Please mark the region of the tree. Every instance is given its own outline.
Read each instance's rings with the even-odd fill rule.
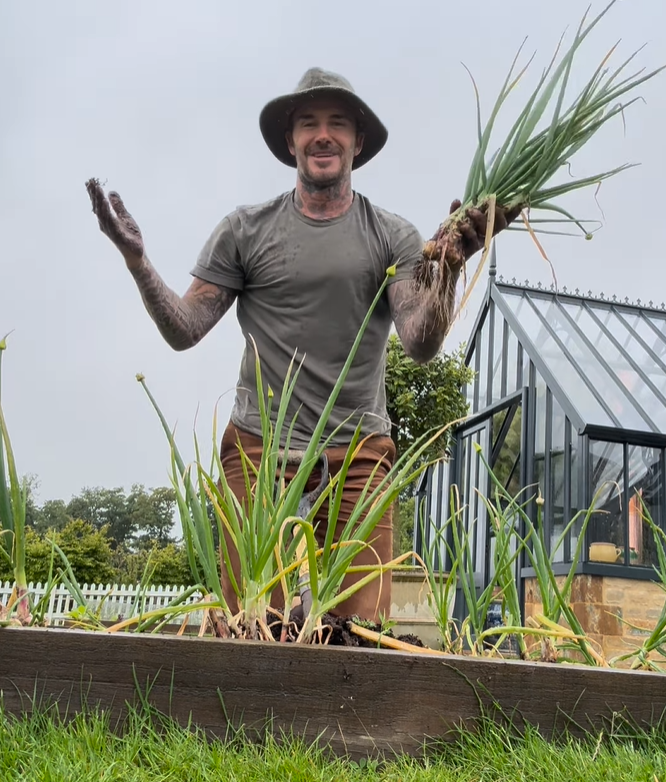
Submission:
[[[148,494],[143,485],[134,484],[127,500],[127,508],[135,533],[135,540],[139,548],[151,547],[155,543],[162,548],[173,541],[170,533],[174,523],[174,514],[176,506],[176,494],[174,488],[160,487],[153,489]]]
[[[26,503],[25,524],[28,526],[34,526],[39,516],[39,510],[35,498],[38,492],[40,482],[36,475],[25,475],[22,479],[26,487]]]
[[[66,556],[79,583],[113,583],[116,578],[116,571],[112,564],[112,552],[109,539],[105,529],[97,530],[88,522],[83,520],[73,520],[62,530],[41,535],[32,528],[26,528],[26,575],[29,583],[47,582],[52,553],[51,539],[53,538]],[[13,575],[4,562],[0,561],[0,580],[13,580]],[[62,567],[63,563],[56,551],[54,558],[54,574],[58,567]]]
[[[48,530],[61,531],[72,519],[67,512],[67,505],[62,499],[45,501],[41,507],[37,509],[36,517],[33,526],[36,531],[43,534]]]
[[[194,585],[193,579],[184,546],[171,542],[162,548],[154,542],[151,548],[146,547],[135,553],[124,552],[124,556],[119,557],[116,561],[118,572],[118,583],[131,584],[139,583],[147,572],[151,584],[165,586],[169,585],[186,586]]]
[[[464,344],[450,355],[443,352],[426,364],[418,364],[407,356],[397,335],[391,335],[388,340],[386,370],[386,385],[387,407],[392,426],[391,434],[399,456],[406,451],[413,442],[431,430],[445,425],[466,416],[468,411],[468,402],[462,391],[463,386],[474,378],[474,371],[464,364]],[[450,441],[451,432],[449,430],[431,446],[423,458],[429,459],[441,457]]]
[[[399,457],[419,438],[431,431],[465,417],[468,412],[469,405],[463,391],[464,385],[473,381],[474,371],[464,364],[464,344],[451,354],[443,352],[426,364],[418,364],[407,356],[398,337],[392,333],[387,343],[386,382],[387,409],[391,423],[391,434]],[[405,525],[413,525],[397,507],[394,513],[394,544],[397,551],[408,550],[404,548],[405,541],[411,541],[411,532]],[[428,448],[421,461],[442,458],[451,440],[451,428]],[[406,503],[415,488],[413,484],[399,502]]]
[[[176,503],[175,491],[168,487],[160,487],[147,491],[142,484],[134,484],[128,496],[121,488],[107,489],[98,487],[92,488],[84,488],[80,495],[73,497],[67,505],[65,511],[70,517],[88,520],[97,530],[107,527],[113,548],[123,546],[131,550],[138,544],[139,548],[152,545],[152,541],[156,541],[163,546],[172,540],[170,533],[173,526]]]
[[[67,506],[67,512],[70,517],[87,521],[97,530],[107,529],[113,548],[131,538],[134,532],[134,523],[128,510],[126,497],[122,488],[106,489],[98,487],[92,488],[85,487],[81,493],[70,501]]]
[[[116,577],[116,572],[112,564],[112,550],[107,528],[96,529],[89,523],[80,519],[74,519],[60,532],[55,534],[55,539],[67,558],[79,583],[112,583]]]

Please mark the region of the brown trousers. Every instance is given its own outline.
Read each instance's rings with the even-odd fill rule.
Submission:
[[[338,540],[373,470],[381,460],[371,485],[373,490],[391,469],[396,455],[393,440],[387,436],[376,436],[368,439],[350,465],[346,478],[334,541]],[[223,436],[221,446],[221,462],[228,485],[242,504],[246,489],[237,442],[238,437],[246,455],[255,466],[259,466],[263,447],[262,439],[239,429],[229,422]],[[378,621],[381,613],[388,619],[391,602],[391,575],[389,571],[362,588],[331,612],[339,616],[356,615],[367,620]],[[353,561],[353,565],[378,564],[377,556],[383,564],[391,560],[393,545],[392,522],[392,508],[390,508],[373,531],[368,541],[376,553],[368,549],[363,550]],[[341,468],[348,449],[344,447],[331,447],[326,450],[330,475],[335,476]],[[324,542],[328,517],[328,500],[322,504],[315,518],[315,537],[320,547]],[[230,607],[237,607],[237,598],[229,581],[227,569],[222,567],[222,591]],[[233,572],[238,582],[240,572],[238,555],[225,529],[225,534]],[[355,573],[346,575],[341,586],[341,592],[367,574]],[[312,472],[305,491],[315,489],[321,478],[321,471],[317,468]],[[281,589],[273,591],[271,605],[278,610],[283,610]],[[286,471],[287,482],[294,476],[297,467],[287,466]]]

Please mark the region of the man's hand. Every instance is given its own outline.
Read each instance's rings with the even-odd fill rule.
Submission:
[[[388,299],[392,317],[404,348],[408,356],[418,363],[426,363],[436,355],[450,326],[455,298],[456,282],[465,262],[486,245],[487,215],[484,209],[468,209],[463,220],[454,220],[452,225],[442,225],[432,239],[426,243],[423,253],[426,264],[436,260],[437,278],[416,291],[412,281],[398,281],[388,287]],[[518,207],[510,210],[496,208],[493,229],[493,236],[505,229],[521,213]],[[450,215],[461,208],[461,200],[454,200],[450,207]]]
[[[122,254],[130,270],[137,270],[143,263],[145,249],[141,232],[135,220],[127,211],[119,194],[112,191],[107,199],[98,180],[91,179],[86,182],[86,188],[90,197],[94,214],[97,216],[100,229],[114,244]]]
[[[447,242],[447,232],[439,230],[433,239],[435,243],[436,253],[435,257],[440,257],[443,249],[446,253],[446,260],[454,269],[459,267],[485,246],[487,223],[487,213],[479,209],[468,209],[466,215],[466,219],[457,224],[461,239],[460,244]],[[505,210],[496,206],[493,228],[493,236],[497,235],[516,219],[521,211],[521,207],[516,207],[510,210]],[[461,201],[457,199],[450,204],[450,215],[461,208]]]
[[[194,279],[182,298],[167,286],[146,256],[142,237],[138,225],[125,208],[121,198],[117,193],[111,192],[107,201],[98,179],[90,179],[86,184],[94,212],[97,217],[101,231],[113,242],[125,259],[128,268],[137,285],[146,309],[166,341],[174,350],[185,350],[197,344],[224,315],[236,299],[238,291],[197,278]]]

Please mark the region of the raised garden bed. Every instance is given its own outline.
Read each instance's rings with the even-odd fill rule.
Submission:
[[[229,728],[244,727],[250,734],[286,731],[329,746],[336,753],[357,757],[396,753],[420,754],[428,742],[451,738],[453,729],[463,724],[472,728],[483,707],[493,713],[493,704],[516,721],[537,725],[546,737],[562,729],[599,731],[614,714],[624,713],[643,728],[657,724],[666,706],[666,675],[593,668],[585,666],[482,659],[454,656],[446,657],[363,648],[328,647],[184,637],[94,633],[71,629],[7,628],[0,633],[0,687],[6,712],[18,714],[36,705],[57,702],[64,713],[97,706],[121,717],[128,703],[138,703],[140,691],[155,708],[184,724],[190,720],[216,737],[229,737]]]

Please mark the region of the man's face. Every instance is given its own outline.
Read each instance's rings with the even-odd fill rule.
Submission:
[[[354,158],[362,150],[363,136],[357,133],[356,121],[352,112],[341,102],[322,100],[309,103],[296,110],[292,119],[292,128],[286,137],[290,151],[296,158],[297,168],[302,179],[316,187],[326,188],[336,183],[349,174]]]

